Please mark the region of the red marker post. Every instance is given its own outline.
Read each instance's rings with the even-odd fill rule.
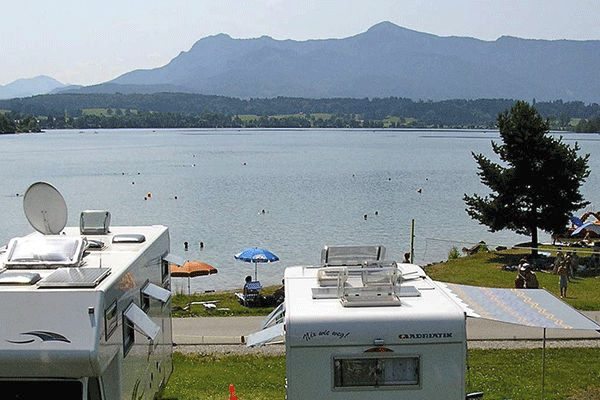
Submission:
[[[230,384],[229,387],[229,400],[238,400],[238,398],[236,394],[235,393],[235,388],[233,384]]]

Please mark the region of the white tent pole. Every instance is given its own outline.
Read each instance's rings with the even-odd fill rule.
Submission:
[[[256,261],[254,262],[255,266],[255,281],[257,281],[257,263]]]

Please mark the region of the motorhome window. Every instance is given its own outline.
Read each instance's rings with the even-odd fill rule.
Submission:
[[[149,310],[150,306],[150,297],[148,294],[144,293],[144,288],[148,285],[148,281],[146,281],[146,282],[140,289],[140,308],[145,312]]]
[[[15,264],[64,264],[69,264],[78,261],[80,255],[82,239],[78,238],[58,237],[35,236],[33,237],[27,237],[12,239],[9,248],[9,254],[7,258],[8,265]]]
[[[128,319],[123,312],[123,324],[122,322],[123,330],[123,351],[124,357],[126,356],[133,345],[135,340],[135,333],[134,326],[133,322]]]
[[[117,310],[117,304],[116,299],[105,311],[104,317],[105,321],[105,337],[107,341],[109,338],[116,329],[118,325]]]
[[[161,269],[162,281],[165,282],[168,278],[170,274],[169,273],[169,264],[167,260],[162,260],[161,265]]]
[[[99,379],[96,377],[90,377],[89,379],[88,377],[87,390],[87,400],[102,400],[100,385]]]
[[[0,383],[0,393],[2,399],[37,400],[41,398],[68,400],[82,400],[83,386],[81,382],[72,380],[56,381],[33,381],[29,380],[9,381],[2,380]]]
[[[334,374],[334,388],[352,388],[357,387],[370,388],[374,388],[394,386],[417,386],[420,384],[419,379],[419,357],[385,357],[370,356],[366,357],[348,358],[344,357],[334,358],[333,362]]]
[[[168,302],[172,294],[170,291],[163,288],[147,281],[145,285],[142,287],[141,292],[146,295],[159,301],[164,304]]]
[[[155,342],[158,335],[160,331],[160,327],[138,306],[133,303],[125,310],[124,315],[128,322],[134,325],[135,329],[147,337],[150,341]]]

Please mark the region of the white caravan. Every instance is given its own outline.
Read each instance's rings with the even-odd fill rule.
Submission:
[[[172,371],[172,345],[170,276],[168,267],[169,241],[168,229],[163,226],[109,227],[110,215],[107,211],[86,211],[81,214],[81,226],[77,228],[63,228],[66,221],[66,208],[59,193],[50,185],[41,182],[29,188],[24,201],[27,218],[39,232],[12,239],[0,254],[0,398],[5,399],[27,399],[52,398],[71,400],[153,399],[166,384]]]
[[[543,290],[516,291],[449,285],[431,280],[420,267],[412,264],[398,264],[384,260],[385,250],[384,246],[341,246],[324,248],[320,265],[316,267],[292,267],[285,270],[285,302],[269,316],[263,325],[263,330],[247,337],[247,344],[251,346],[266,344],[281,336],[285,337],[287,388],[287,400],[316,399],[364,400],[368,399],[441,400],[462,400],[466,398],[480,398],[482,393],[465,394],[465,378],[467,353],[466,316],[475,316],[535,326],[587,329],[600,329],[600,327]],[[468,305],[475,304],[480,314]],[[465,303],[466,297],[476,302]],[[484,298],[490,298],[489,307]],[[494,309],[499,309],[500,315],[494,313]]]

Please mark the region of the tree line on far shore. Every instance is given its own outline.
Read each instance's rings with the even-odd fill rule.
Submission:
[[[23,115],[15,113],[1,114],[0,112],[0,134],[22,133],[29,132],[40,132],[41,130],[39,123],[37,119],[31,116]]]
[[[515,104],[516,100],[506,99],[444,100],[440,101],[418,100],[397,97],[379,98],[333,98],[315,99],[283,97],[242,99],[186,93],[118,94],[62,94],[44,95],[0,101],[0,109],[36,116],[44,128],[68,127],[75,128],[124,128],[227,127],[330,127],[453,128],[495,128],[497,115]],[[576,121],[580,123],[582,132],[587,122],[600,117],[600,105],[575,101],[565,102],[561,100],[536,102],[532,103],[542,116],[549,120],[550,129],[574,130]],[[90,115],[86,110],[116,110],[111,114]]]
[[[577,125],[575,131],[578,132],[600,132],[600,116],[598,116],[598,117],[587,120],[588,119],[582,119]]]

